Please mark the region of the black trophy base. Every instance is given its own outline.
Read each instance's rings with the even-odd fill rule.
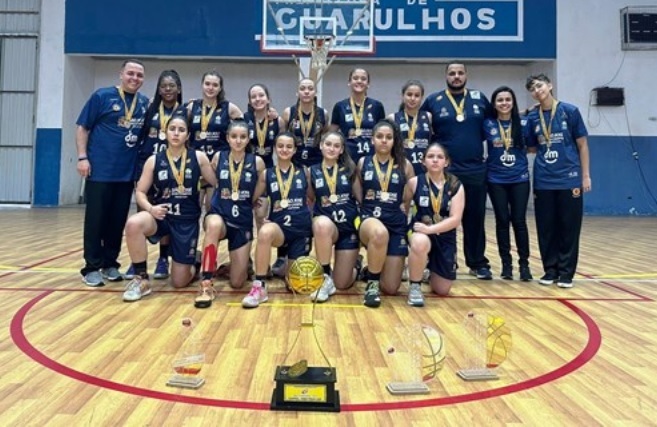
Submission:
[[[309,367],[305,373],[295,378],[288,376],[289,366],[278,366],[275,375],[276,386],[272,394],[270,409],[282,411],[304,411],[327,412],[340,412],[340,403],[339,392],[334,388],[337,379],[335,368],[325,367]]]

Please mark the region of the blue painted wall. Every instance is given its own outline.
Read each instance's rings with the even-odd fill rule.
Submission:
[[[33,206],[57,206],[59,202],[60,174],[61,162],[62,136],[62,130],[54,128],[37,128],[36,135],[34,161],[34,183]]]

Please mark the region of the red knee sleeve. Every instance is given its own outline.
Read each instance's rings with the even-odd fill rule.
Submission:
[[[216,267],[217,249],[215,244],[210,244],[204,248],[202,260],[202,273],[210,273],[214,274]]]

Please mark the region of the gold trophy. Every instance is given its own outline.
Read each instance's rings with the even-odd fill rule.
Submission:
[[[173,367],[174,373],[167,382],[168,386],[183,388],[189,388],[196,389],[202,386],[206,380],[199,375],[205,361],[205,356],[201,349],[201,345],[194,333],[194,326],[191,318],[184,318],[182,321],[182,329],[181,333],[183,341],[180,351],[176,356],[173,362]]]
[[[483,317],[470,312],[464,321],[469,343],[466,347],[467,355],[465,368],[456,373],[463,379],[468,381],[495,380],[499,378],[497,369],[507,358],[512,346],[512,336],[503,317],[494,315],[487,315]]]
[[[314,299],[310,319],[302,319],[299,330],[282,363],[276,369],[275,376],[276,386],[272,394],[270,409],[275,410],[308,411],[340,412],[339,392],[334,388],[337,380],[336,369],[331,365],[322,349],[315,330],[314,315],[316,301]],[[308,295],[317,290],[322,286],[324,279],[323,267],[314,257],[300,257],[293,262],[288,271],[287,279],[289,287],[296,293]],[[308,329],[312,330],[314,340],[326,363],[326,367],[309,367],[306,359],[302,359],[291,365],[286,365],[288,358],[294,349],[302,332]]]

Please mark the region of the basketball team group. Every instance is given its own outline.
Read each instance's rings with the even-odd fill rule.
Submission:
[[[241,306],[252,309],[269,300],[267,283],[274,276],[285,278],[289,265],[312,251],[324,270],[323,284],[309,296],[320,303],[362,279],[366,284],[363,301],[366,307],[380,307],[383,295],[396,295],[403,281],[409,281],[408,305],[424,307],[423,281],[434,294],[447,295],[457,275],[457,229],[461,226],[466,269],[480,281],[494,278],[486,255],[485,218],[488,197],[494,210],[502,279],[531,282],[529,233],[526,218],[529,195],[533,192],[537,235],[543,271],[538,284],[571,289],[576,269],[583,212],[583,193],[591,190],[586,126],[577,107],[554,98],[550,79],[542,74],[529,76],[525,85],[537,104],[521,113],[513,89],[502,85],[488,98],[481,92],[467,87],[467,65],[454,61],[445,67],[446,89],[426,95],[422,82],[411,79],[401,87],[401,106],[387,116],[382,103],[368,96],[369,71],[357,66],[348,75],[349,94],[329,111],[318,104],[314,80],[300,79],[295,104],[281,111],[272,107],[267,85],[254,83],[248,91],[247,112],[225,98],[223,77],[213,70],[201,78],[202,98],[183,101],[181,78],[174,69],[161,72],[152,100],[139,91],[145,78],[144,64],[133,58],[122,63],[119,85],[95,90],[76,121],[77,171],[84,179],[85,214],[83,282],[92,287],[127,279],[123,301],[137,301],[152,293],[151,279],[167,279],[178,289],[199,281],[194,307],[210,308],[217,295],[213,280],[222,276],[234,290],[251,284]],[[152,276],[148,272],[148,242],[159,245],[159,257]],[[132,264],[121,274],[118,260],[124,235]],[[219,242],[226,239],[229,263],[217,266]],[[513,229],[517,255],[515,268],[509,239]],[[536,153],[531,184],[527,153]],[[133,193],[138,211],[128,218]],[[276,262],[271,266],[272,250],[276,249]]]

